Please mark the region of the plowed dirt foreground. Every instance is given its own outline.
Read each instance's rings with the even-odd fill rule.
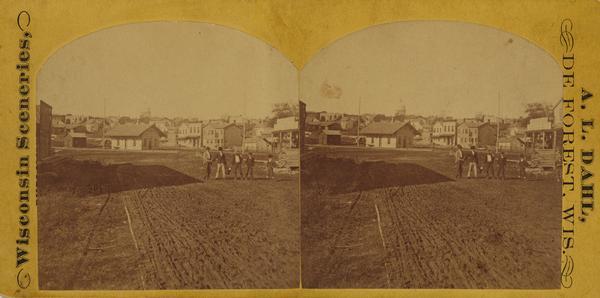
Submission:
[[[38,205],[40,238],[39,243],[40,289],[166,289],[237,288],[276,288],[297,287],[299,282],[299,205],[297,200],[298,184],[297,176],[282,176],[275,180],[238,181],[224,180],[152,187],[142,187],[116,192],[109,192],[84,197],[61,190],[50,190],[39,196]],[[194,165],[194,156],[188,156],[189,160],[181,159],[179,170],[195,176],[193,171],[182,165]],[[155,163],[157,155],[149,155]],[[168,158],[162,162],[170,163]]]
[[[305,179],[302,173],[302,274],[303,286],[309,288],[556,288],[560,286],[560,221],[561,209],[560,184],[552,179],[530,181],[516,180],[461,179],[450,181],[413,185],[405,183],[342,193],[330,191],[336,187],[324,187],[309,179]],[[450,174],[452,160],[447,153],[427,152],[397,152],[388,152],[384,160],[391,161],[400,172],[402,164],[408,161]],[[323,162],[322,157],[302,159],[307,162],[320,161],[311,165],[303,164],[303,169],[310,168],[316,173],[325,173],[338,170],[342,171],[347,166],[338,164],[334,169],[318,167],[331,167],[332,163]],[[363,152],[353,152],[352,157],[359,163]],[[391,172],[384,170],[383,175],[394,176]],[[406,171],[411,172],[416,167],[407,167]],[[394,177],[387,177],[384,181],[393,181]],[[345,181],[345,185],[353,185],[353,181]],[[411,160],[401,158],[405,154]],[[398,173],[399,178],[407,173]],[[371,154],[367,160],[374,160]],[[321,184],[331,180],[323,179]]]

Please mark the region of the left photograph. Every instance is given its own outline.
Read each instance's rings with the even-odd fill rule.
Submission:
[[[37,76],[37,182],[39,289],[44,290],[117,290],[298,288],[300,278],[299,151],[297,70],[280,52],[260,40],[240,31],[213,24],[185,22],[150,22],[115,26],[85,35],[66,44],[46,60]]]

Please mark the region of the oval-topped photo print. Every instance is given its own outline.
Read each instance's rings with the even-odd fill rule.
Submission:
[[[38,142],[39,277],[41,290],[134,289],[138,290],[169,289],[292,288],[299,287],[299,160],[297,70],[279,51],[250,35],[218,25],[186,22],[153,22],[118,26],[102,30],[71,41],[48,58],[39,73],[37,95],[39,99]]]
[[[299,84],[302,112],[303,145],[301,179],[302,245],[302,285],[307,288],[558,288],[560,284],[561,141],[562,75],[558,64],[547,52],[519,36],[481,25],[442,21],[415,21],[378,25],[348,35],[323,48],[301,71]]]

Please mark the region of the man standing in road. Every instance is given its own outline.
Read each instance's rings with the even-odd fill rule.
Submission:
[[[503,180],[505,179],[505,171],[506,161],[506,157],[502,151],[500,151],[499,154],[498,159],[497,157],[498,169],[497,178]]]
[[[217,166],[216,174],[215,179],[218,179],[219,177],[219,173],[221,170],[222,174],[222,178],[225,179],[225,174],[226,158],[224,153],[222,147],[218,147],[218,150],[216,158]]]
[[[456,178],[462,178],[462,174],[464,158],[463,157],[462,147],[461,145],[457,145],[456,148],[455,157],[455,161],[457,168]]]
[[[526,173],[527,161],[526,156],[522,153],[520,156],[518,163],[519,169],[519,174],[518,178],[526,180],[527,178]]]
[[[242,156],[236,151],[234,152],[233,161],[233,165],[234,179],[237,180],[238,180],[238,173],[241,180],[243,178],[242,167]]]
[[[255,159],[251,151],[247,154],[246,163],[246,171],[245,175],[246,179],[254,180],[253,179],[253,170]]]
[[[475,146],[471,146],[471,149],[468,155],[468,171],[467,176],[470,180],[471,176],[471,172],[473,171],[473,178],[477,178],[477,168],[478,158],[477,153],[475,150]]]
[[[486,177],[489,179],[495,178],[494,163],[495,157],[492,151],[490,150],[489,149],[485,156],[486,168]]]
[[[210,155],[210,150],[208,146],[206,146],[205,148],[204,146],[203,158],[204,162],[206,165],[206,171],[205,180],[208,181],[211,174],[212,160],[211,153]]]
[[[274,171],[273,169],[275,165],[275,163],[271,154],[269,154],[268,157],[266,164],[267,172],[267,179],[274,179]]]

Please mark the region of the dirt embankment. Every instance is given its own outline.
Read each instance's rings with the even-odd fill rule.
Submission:
[[[104,164],[98,161],[88,160],[78,160],[63,156],[57,156],[38,163],[38,192],[45,193],[55,191],[72,193],[78,196],[89,196],[113,192],[144,188],[150,186],[155,187],[173,185],[179,185],[199,182],[199,180],[162,165],[136,165],[128,163],[114,164]]]
[[[341,158],[330,158],[318,155],[314,155],[302,159],[302,172],[301,181],[303,188],[313,188],[324,189],[324,193],[346,193],[387,187],[436,183],[447,181],[451,181],[451,179],[439,173],[419,165],[412,163],[388,163],[381,161],[375,161],[357,162],[351,159]]]

